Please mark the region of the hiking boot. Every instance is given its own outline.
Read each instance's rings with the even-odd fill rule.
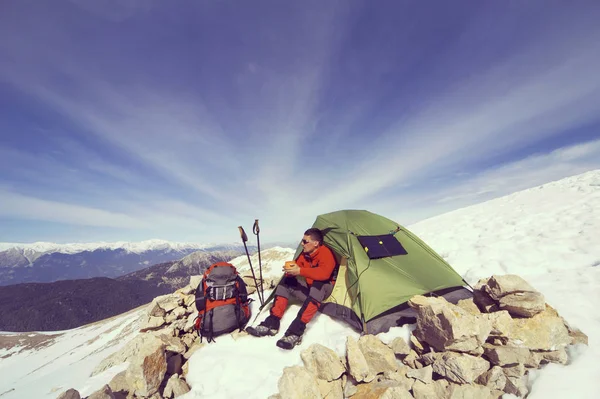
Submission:
[[[284,349],[289,350],[293,349],[296,345],[299,345],[302,341],[302,336],[300,336],[293,334],[288,334],[290,335],[286,335],[277,341],[276,345],[281,348]]]
[[[273,336],[277,334],[278,333],[278,329],[274,329],[263,325],[262,324],[255,327],[247,327],[246,330],[249,334],[258,337],[269,336]]]

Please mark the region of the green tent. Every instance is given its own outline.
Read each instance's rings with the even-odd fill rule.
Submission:
[[[323,303],[320,312],[346,321],[357,329],[366,333],[376,333],[385,331],[392,326],[413,321],[414,311],[407,305],[407,301],[415,295],[439,295],[454,303],[460,299],[472,296],[471,292],[464,287],[465,283],[460,275],[438,254],[410,231],[397,223],[382,216],[363,210],[342,210],[318,216],[312,227],[320,228],[324,235],[324,244],[334,252],[338,261],[337,276],[333,292]],[[300,244],[293,259],[295,259],[303,252]]]

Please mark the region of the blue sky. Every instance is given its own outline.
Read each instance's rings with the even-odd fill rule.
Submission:
[[[406,225],[437,214],[600,167],[600,7],[595,1],[560,2],[293,1],[51,1],[5,0],[0,7],[0,242],[71,242],[164,239],[175,241],[236,241],[238,224],[250,230],[255,217],[260,219],[262,241],[297,239],[319,214],[341,209],[370,209]]]

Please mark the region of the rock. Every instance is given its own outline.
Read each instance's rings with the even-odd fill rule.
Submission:
[[[341,380],[330,381],[319,379],[317,381],[320,393],[323,399],[344,399],[344,395],[343,391],[342,382]]]
[[[81,397],[78,391],[74,389],[71,388],[59,395],[57,399],[81,399]]]
[[[92,377],[110,368],[128,361],[138,353],[142,347],[152,346],[159,347],[162,342],[154,333],[146,333],[144,334],[139,334],[127,343],[123,348],[101,361],[91,374]]]
[[[399,386],[403,387],[407,390],[411,390],[414,383],[415,379],[407,377],[408,370],[413,370],[406,366],[402,365],[399,371],[393,372],[385,372],[379,381],[388,380],[397,382]]]
[[[375,375],[389,371],[397,371],[399,366],[393,351],[378,338],[374,335],[364,335],[359,338],[358,343],[360,350],[363,354],[371,373]]]
[[[418,354],[413,350],[411,350],[411,352],[402,360],[404,364],[405,364],[411,368],[416,369],[421,368],[424,366],[420,363],[419,359],[420,359]]]
[[[195,305],[195,295],[186,295],[184,298],[184,306],[187,308],[191,307],[194,303]]]
[[[166,324],[171,324],[178,319],[178,316],[173,312],[167,314],[164,319]]]
[[[182,367],[183,363],[183,358],[181,354],[178,353],[168,357],[167,362],[167,369],[166,373],[170,375],[176,374],[180,374],[181,372]]]
[[[514,395],[520,397],[525,397],[529,391],[527,387],[527,375],[522,377],[507,377],[507,382],[505,387],[503,391],[506,393]]]
[[[193,332],[193,330],[195,323],[195,316],[190,315],[187,319],[185,324],[183,328],[183,330],[185,333],[189,333]]]
[[[442,379],[434,381],[430,384],[426,384],[421,381],[416,381],[412,388],[413,395],[415,399],[448,399],[448,394],[447,392],[449,384],[447,380]]]
[[[499,310],[499,306],[486,292],[479,290],[475,287],[473,294],[473,300],[474,302],[481,312],[486,313],[490,313],[495,312]]]
[[[185,316],[186,312],[185,308],[181,307],[178,307],[172,311],[171,314],[175,315],[178,320],[184,316]]]
[[[417,311],[417,327],[413,333],[421,342],[425,342],[439,352],[449,350],[467,353],[480,353],[479,347],[486,341],[491,330],[491,324],[487,319],[471,314],[459,307],[448,302],[442,297],[438,298],[415,296],[409,300],[409,305]]]
[[[433,368],[430,364],[430,366],[427,366],[420,369],[409,370],[406,372],[406,376],[414,379],[419,380],[427,384],[432,382],[432,376]]]
[[[129,392],[129,388],[127,384],[126,375],[126,369],[114,376],[111,380],[108,385],[113,393],[118,393],[125,394]]]
[[[190,388],[187,383],[176,374],[174,374],[168,380],[164,390],[163,395],[166,398],[176,398],[185,394],[189,392]]]
[[[166,345],[165,350],[173,352],[182,354],[186,353],[187,348],[181,339],[164,334],[161,334],[157,337]]]
[[[406,341],[401,337],[397,337],[392,340],[392,341],[389,346],[392,349],[396,356],[398,356],[402,357],[408,355],[410,352],[410,348]]]
[[[523,347],[532,350],[557,350],[565,347],[571,342],[571,338],[568,333],[567,329],[554,309],[547,305],[545,310],[530,318],[526,318],[512,319],[509,334],[509,345],[514,346]]]
[[[345,383],[343,385],[343,393],[345,398],[348,398],[356,394],[357,390],[357,386],[356,381],[352,378],[347,378]]]
[[[166,314],[165,310],[160,307],[157,303],[153,301],[148,307],[147,314],[147,316],[152,317],[164,317]]]
[[[359,347],[358,342],[353,337],[349,336],[347,339],[347,356],[348,368],[351,375],[357,382],[369,382],[373,380],[375,376],[370,369],[366,359]]]
[[[451,352],[446,352],[433,363],[433,371],[451,381],[461,384],[469,384],[473,382],[482,374],[490,368],[490,363],[484,359],[466,354],[463,354]]]
[[[501,368],[503,372],[507,378],[519,378],[525,375],[526,371],[525,365],[521,364],[510,366]]]
[[[195,341],[193,345],[185,352],[184,357],[187,360],[189,360],[192,355],[198,350],[204,346],[205,346],[205,343],[200,343],[199,341]]]
[[[406,388],[399,386],[395,387],[391,387],[386,390],[379,398],[380,399],[414,399],[412,395]]]
[[[412,334],[410,336],[410,341],[412,345],[412,346],[417,353],[417,354],[421,355],[430,351],[429,346],[427,343],[423,343],[418,340],[419,339]]]
[[[160,339],[156,338],[156,341],[147,342],[145,346],[140,349],[139,353],[132,358],[126,372],[126,379],[131,393],[135,393],[138,396],[151,396],[157,392],[162,382],[166,372],[167,366],[165,351],[165,345]]]
[[[503,390],[506,384],[507,378],[502,368],[498,366],[494,366],[489,370],[481,375],[476,379],[476,383],[482,385],[486,386],[492,390]]]
[[[192,287],[194,293],[196,291],[201,281],[203,276],[201,275],[193,275],[195,276],[190,276],[190,279],[189,286]]]
[[[422,367],[428,366],[434,363],[438,358],[442,356],[443,353],[432,352],[419,356],[418,361],[424,366]]]
[[[491,324],[492,328],[490,332],[490,336],[497,337],[508,337],[512,323],[512,319],[508,311],[504,310],[491,313],[484,313],[480,316],[488,320]]]
[[[149,316],[142,325],[140,329],[140,332],[146,332],[146,331],[159,329],[161,327],[165,324],[165,318],[161,317],[159,317]]]
[[[196,339],[196,336],[192,333],[187,333],[189,334],[184,334],[181,338],[181,340],[185,346],[189,349],[194,343]]]
[[[571,327],[567,324],[564,324],[567,328],[570,338],[571,336],[571,340],[570,344],[572,345],[581,344],[588,345],[588,336],[579,330]]]
[[[465,385],[449,384],[448,393],[448,399],[497,399],[498,396],[493,394],[490,388],[485,386],[479,385]]]
[[[332,350],[320,344],[313,344],[301,353],[301,357],[307,370],[313,374],[319,379],[329,381],[337,380],[346,370],[342,362],[336,353]]]
[[[88,396],[87,399],[115,399],[115,395],[113,393],[109,385],[104,385],[101,389]]]
[[[520,347],[500,346],[495,346],[488,344],[484,344],[484,355],[492,364],[500,366],[514,365],[527,362],[531,355],[529,349]]]
[[[180,305],[180,300],[182,304],[183,303],[180,298],[172,294],[167,294],[169,295],[164,295],[156,297],[152,302],[159,305],[165,312],[169,313]]]
[[[531,317],[541,312],[545,309],[545,300],[543,295],[538,292],[518,292],[503,296],[499,301],[499,305],[500,309],[508,311],[512,316]]]
[[[358,385],[356,394],[352,396],[352,399],[379,399],[383,398],[390,399],[394,398],[403,399],[412,399],[412,395],[404,388],[394,381],[384,380],[386,381],[375,381],[368,383]]]
[[[279,393],[282,399],[323,399],[315,376],[302,367],[294,366],[284,368],[283,373],[278,382]]]
[[[498,301],[503,297],[510,294],[527,292],[538,293],[535,289],[520,276],[512,274],[506,275],[494,275],[488,279],[482,288],[493,300]]]
[[[475,303],[473,298],[469,298],[465,299],[462,299],[458,301],[456,305],[471,314],[475,315],[479,315],[482,313],[481,312],[478,307]]]
[[[536,352],[536,354],[540,356],[540,362],[543,363],[548,363],[548,362],[561,364],[566,365],[568,362],[568,355],[565,348],[555,351],[546,351]]]

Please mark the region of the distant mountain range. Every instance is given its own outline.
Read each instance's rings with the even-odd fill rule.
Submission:
[[[41,242],[30,244],[22,244],[0,243],[0,286],[10,285],[23,283],[44,282],[101,277],[113,278],[143,269],[151,265],[178,260],[190,254],[198,251],[206,253],[211,253],[217,251],[234,251],[238,253],[244,253],[243,244],[215,244],[177,243],[161,240],[149,240],[135,243],[124,242],[108,243],[58,244]],[[252,252],[256,251],[256,246],[249,245],[248,250]]]
[[[103,277],[73,280],[65,280],[48,283],[26,283],[0,287],[0,331],[53,331],[73,328],[113,316],[150,302],[154,297],[169,293],[188,284],[190,276],[203,273],[211,264],[221,261],[228,261],[242,254],[241,249],[218,250],[211,251],[206,249],[192,253],[180,260],[161,263],[114,279]]]

